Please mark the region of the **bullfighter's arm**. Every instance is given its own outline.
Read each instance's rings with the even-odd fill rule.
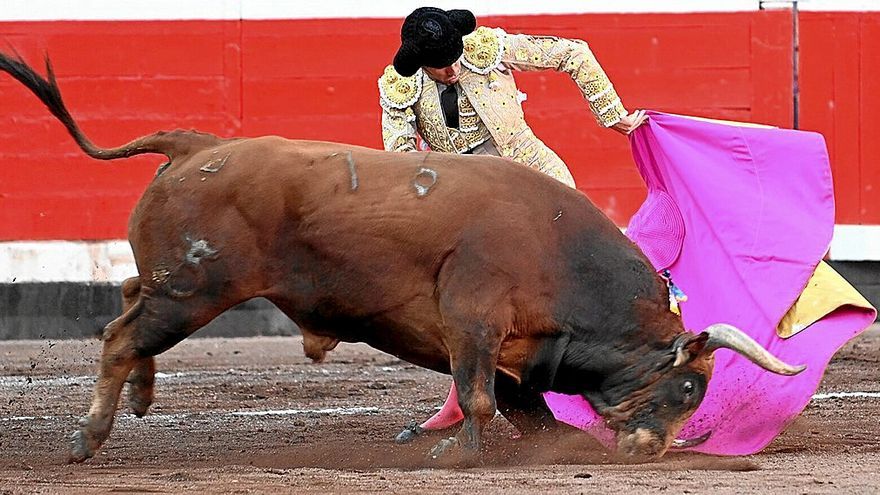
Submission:
[[[410,151],[417,151],[416,140],[415,118],[410,109],[402,110],[383,106],[382,117],[382,134],[384,149],[387,151],[405,152]]]
[[[492,52],[493,38],[497,39],[497,64],[520,71],[554,70],[567,73],[577,85],[588,102],[591,110],[599,124],[605,127],[610,127],[616,124],[627,112],[608,77],[591,51],[587,43],[581,40],[569,39],[547,36],[536,36],[521,34],[508,34],[501,30],[479,27],[476,32],[465,38],[465,60],[473,57],[472,53],[482,51],[491,56]],[[467,43],[469,37],[471,41],[470,48]],[[467,53],[471,47],[471,54]]]
[[[402,76],[395,71],[392,65],[388,65],[378,81],[380,97],[379,101],[382,108],[382,133],[384,150],[397,152],[417,151],[416,132],[416,119],[412,107],[421,95],[422,81],[422,75],[421,71],[409,77]]]

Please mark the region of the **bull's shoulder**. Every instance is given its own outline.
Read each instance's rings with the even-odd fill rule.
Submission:
[[[422,72],[420,68],[413,76],[405,77],[399,74],[392,65],[388,65],[381,76],[378,81],[380,96],[380,101],[383,106],[396,109],[404,109],[411,106],[417,101],[421,94],[422,88]]]

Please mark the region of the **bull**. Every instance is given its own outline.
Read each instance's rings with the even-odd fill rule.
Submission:
[[[701,440],[676,440],[677,433],[702,400],[711,377],[716,349],[730,348],[771,372],[793,376],[804,368],[783,363],[736,328],[721,323],[692,334],[669,309],[668,288],[644,255],[585,195],[531,169],[502,158],[431,153],[396,154],[350,145],[269,137],[225,139],[194,131],[156,132],[111,150],[93,145],[66,109],[47,57],[45,79],[19,58],[0,55],[0,67],[34,93],[64,126],[85,154],[105,161],[152,152],[168,157],[130,215],[128,234],[139,274],[123,282],[124,312],[103,329],[100,364],[91,407],[71,437],[70,461],[79,462],[92,457],[109,435],[124,382],[129,381],[129,404],[135,414],[144,415],[153,400],[154,357],[180,342],[232,306],[255,297],[266,297],[303,329],[306,353],[318,359],[338,341],[362,342],[413,364],[453,376],[465,422],[455,436],[441,440],[431,451],[434,457],[477,460],[484,429],[498,410],[524,435],[558,428],[540,394],[550,391],[584,396],[616,433],[619,452],[640,459],[657,459],[671,447]]]

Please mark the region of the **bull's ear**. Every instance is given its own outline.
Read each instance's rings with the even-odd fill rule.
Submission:
[[[685,333],[678,336],[673,343],[673,351],[676,356],[672,367],[677,367],[688,363],[698,356],[705,349],[709,336],[704,332],[699,334]]]

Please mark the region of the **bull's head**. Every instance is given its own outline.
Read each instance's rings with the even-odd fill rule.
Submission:
[[[634,368],[632,372],[610,377],[597,392],[588,392],[583,395],[605,419],[607,423],[617,434],[618,452],[634,458],[652,459],[659,458],[671,447],[685,447],[697,445],[708,439],[711,431],[698,438],[686,440],[675,439],[677,434],[702,401],[712,372],[714,361],[713,352],[723,347],[737,352],[768,371],[783,375],[795,375],[804,370],[806,366],[791,366],[781,361],[740,330],[730,325],[716,324],[698,334],[684,333],[677,336],[660,361],[652,363],[649,368]],[[633,372],[642,375],[635,378]]]

